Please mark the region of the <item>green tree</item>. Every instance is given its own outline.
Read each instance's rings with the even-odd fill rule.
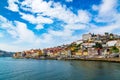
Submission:
[[[95,46],[92,47],[98,48],[102,48],[102,44],[100,43],[96,43]]]
[[[115,46],[114,45],[111,49],[112,53],[119,53],[119,49]]]
[[[107,32],[104,33],[106,37],[107,36],[110,34]]]

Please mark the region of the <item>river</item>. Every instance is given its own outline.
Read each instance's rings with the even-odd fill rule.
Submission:
[[[114,63],[104,62],[86,61],[72,61],[54,60],[42,60],[24,59],[13,59],[9,57],[5,57],[7,58],[0,58],[0,80],[120,80],[120,63]]]

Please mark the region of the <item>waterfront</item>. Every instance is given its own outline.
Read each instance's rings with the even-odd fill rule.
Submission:
[[[89,61],[73,61],[55,60],[43,60],[25,59],[20,59],[4,58],[0,58],[0,80],[119,80],[120,78],[120,64],[118,63],[101,62]]]

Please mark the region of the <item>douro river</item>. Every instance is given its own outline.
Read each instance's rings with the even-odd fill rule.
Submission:
[[[10,58],[6,57],[8,58],[0,58],[0,80],[120,80],[120,63],[114,63],[104,62],[86,61],[72,61],[54,60],[42,60],[24,59],[14,59]]]

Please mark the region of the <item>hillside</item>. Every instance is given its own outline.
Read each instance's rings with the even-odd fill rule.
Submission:
[[[11,56],[15,53],[13,52],[9,52],[1,50],[0,51],[0,57],[13,57]]]

